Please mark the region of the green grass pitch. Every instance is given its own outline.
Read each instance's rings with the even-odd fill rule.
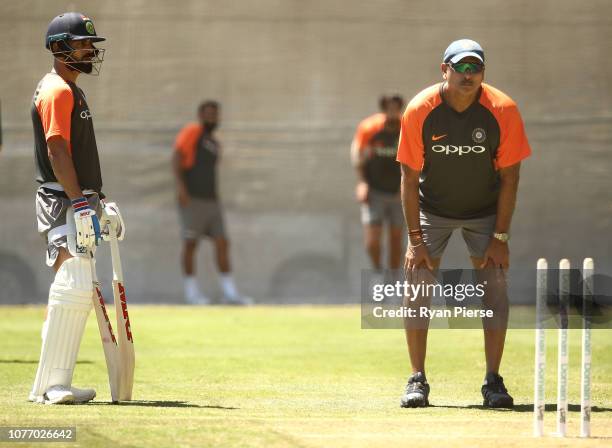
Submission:
[[[480,386],[485,372],[481,330],[434,330],[430,332],[427,365],[432,407],[420,410],[399,408],[399,399],[410,369],[402,330],[360,330],[360,314],[358,306],[318,306],[229,308],[211,307],[130,306],[136,351],[134,402],[111,405],[103,354],[93,311],[88,322],[73,380],[77,387],[95,387],[99,394],[94,402],[79,406],[46,406],[29,403],[26,399],[34,378],[40,347],[40,331],[44,307],[0,307],[0,426],[76,426],[77,442],[52,446],[89,447],[189,447],[295,447],[488,446],[603,446],[612,444],[612,331],[597,330],[593,335],[592,440],[579,440],[580,331],[570,330],[570,407],[568,433],[573,437],[563,440],[549,436],[539,440],[532,438],[533,368],[534,331],[513,329],[508,333],[506,350],[501,372],[517,406],[514,411],[481,409]],[[556,332],[548,331],[546,432],[553,433],[555,424],[556,382]]]

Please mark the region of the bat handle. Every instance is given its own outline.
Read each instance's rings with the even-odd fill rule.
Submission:
[[[111,228],[111,233],[109,236],[112,262],[113,270],[113,277],[115,281],[123,282],[123,275],[120,255],[117,238],[112,229]]]

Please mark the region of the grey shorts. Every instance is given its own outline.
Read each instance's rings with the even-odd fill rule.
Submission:
[[[421,210],[420,215],[420,223],[423,233],[423,238],[431,257],[436,258],[440,258],[444,251],[452,234],[455,229],[461,229],[463,238],[466,243],[471,257],[482,258],[485,252],[494,231],[496,219],[496,215],[490,215],[485,217],[472,219],[456,219],[441,217]]]
[[[362,224],[367,225],[381,225],[386,221],[393,227],[404,227],[404,219],[401,199],[399,194],[386,193],[370,189],[367,202],[361,205],[361,216]]]
[[[38,231],[47,244],[46,263],[49,266],[53,266],[58,256],[60,247],[64,247],[74,256],[79,256],[76,252],[76,233],[72,207],[70,199],[61,191],[50,189],[42,186],[37,189],[35,200]],[[100,198],[97,193],[93,192],[85,195],[92,209],[96,210],[99,220],[102,212]]]
[[[192,197],[190,203],[185,207],[179,206],[179,214],[181,225],[181,230],[182,238],[186,240],[195,240],[204,237],[217,238],[226,236],[222,208],[218,200],[200,199]]]

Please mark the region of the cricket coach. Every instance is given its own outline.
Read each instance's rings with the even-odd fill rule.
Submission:
[[[531,154],[520,113],[514,101],[501,91],[483,82],[485,71],[485,55],[481,46],[473,40],[461,39],[451,43],[444,53],[441,68],[443,81],[422,91],[411,100],[402,118],[397,160],[401,163],[402,178],[401,191],[404,214],[409,231],[409,242],[404,264],[408,278],[415,269],[425,267],[433,271],[437,269],[450,236],[455,229],[461,229],[474,268],[503,272],[509,267],[509,233],[519,181],[520,162]],[[504,322],[494,328],[483,328],[486,364],[485,380],[481,389],[485,407],[513,407],[513,398],[509,395],[499,372],[504,346],[507,324],[507,296],[504,283],[502,294],[495,294],[493,307],[505,314]],[[406,336],[412,371],[400,403],[404,407],[427,407],[430,388],[425,375],[427,328],[414,328],[406,321]]]

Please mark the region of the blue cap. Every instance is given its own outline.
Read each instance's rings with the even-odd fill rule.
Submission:
[[[453,42],[447,47],[443,57],[443,62],[447,63],[449,62],[456,63],[466,57],[472,56],[484,63],[484,51],[478,42],[468,39],[461,39]]]

